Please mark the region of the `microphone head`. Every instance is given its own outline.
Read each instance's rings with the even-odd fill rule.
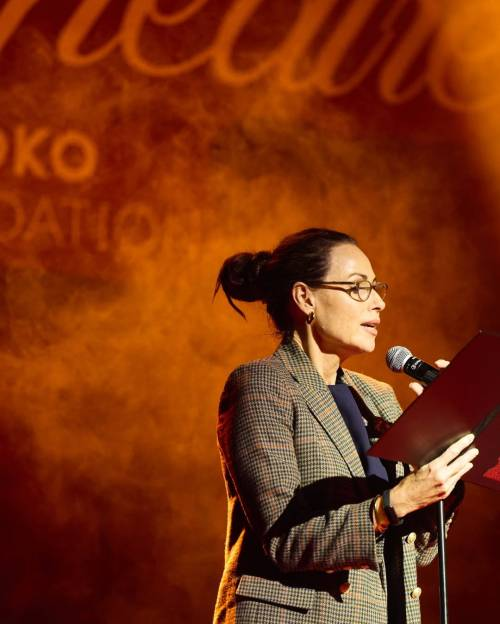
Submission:
[[[388,367],[394,372],[402,372],[405,363],[412,355],[411,351],[405,347],[399,346],[393,346],[387,351],[386,358],[386,362]]]

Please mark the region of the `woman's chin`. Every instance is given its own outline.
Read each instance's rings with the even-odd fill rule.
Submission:
[[[351,355],[360,355],[366,353],[370,353],[374,351],[376,344],[375,337],[363,337],[363,339],[356,342],[353,346]]]
[[[362,336],[357,336],[352,342],[346,343],[333,342],[329,343],[320,344],[320,347],[323,353],[334,354],[338,355],[341,361],[343,361],[349,357],[373,352],[376,345],[376,336],[364,335]]]

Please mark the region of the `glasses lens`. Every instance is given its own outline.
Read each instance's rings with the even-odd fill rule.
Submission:
[[[373,287],[381,298],[385,299],[387,293],[388,287],[389,286],[385,283],[381,282],[376,282],[378,283],[373,284]]]
[[[353,289],[352,293],[357,300],[361,301],[365,301],[369,298],[372,288],[372,284],[368,281],[359,281]]]

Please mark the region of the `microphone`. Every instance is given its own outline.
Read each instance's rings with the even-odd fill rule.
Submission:
[[[433,382],[438,376],[440,371],[413,355],[410,350],[405,347],[399,346],[394,346],[387,351],[386,358],[386,362],[389,368],[395,372],[404,372],[415,379],[426,384]]]

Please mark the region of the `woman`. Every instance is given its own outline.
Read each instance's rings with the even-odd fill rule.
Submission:
[[[435,526],[428,505],[447,498],[447,514],[450,518],[462,494],[455,487],[477,453],[472,447],[460,455],[472,442],[473,436],[463,437],[432,462],[413,471],[399,463],[381,461],[366,455],[368,448],[402,411],[391,388],[386,384],[342,368],[348,357],[374,350],[387,284],[377,281],[369,260],[349,235],[325,229],[307,229],[285,238],[272,253],[238,254],[224,261],[217,282],[238,312],[233,300],[263,301],[283,341],[273,356],[240,366],[229,377],[221,400],[218,436],[229,506],[224,572],[219,590],[214,622],[251,624],[278,623],[418,623],[421,616],[415,566],[428,564],[436,555]]]

